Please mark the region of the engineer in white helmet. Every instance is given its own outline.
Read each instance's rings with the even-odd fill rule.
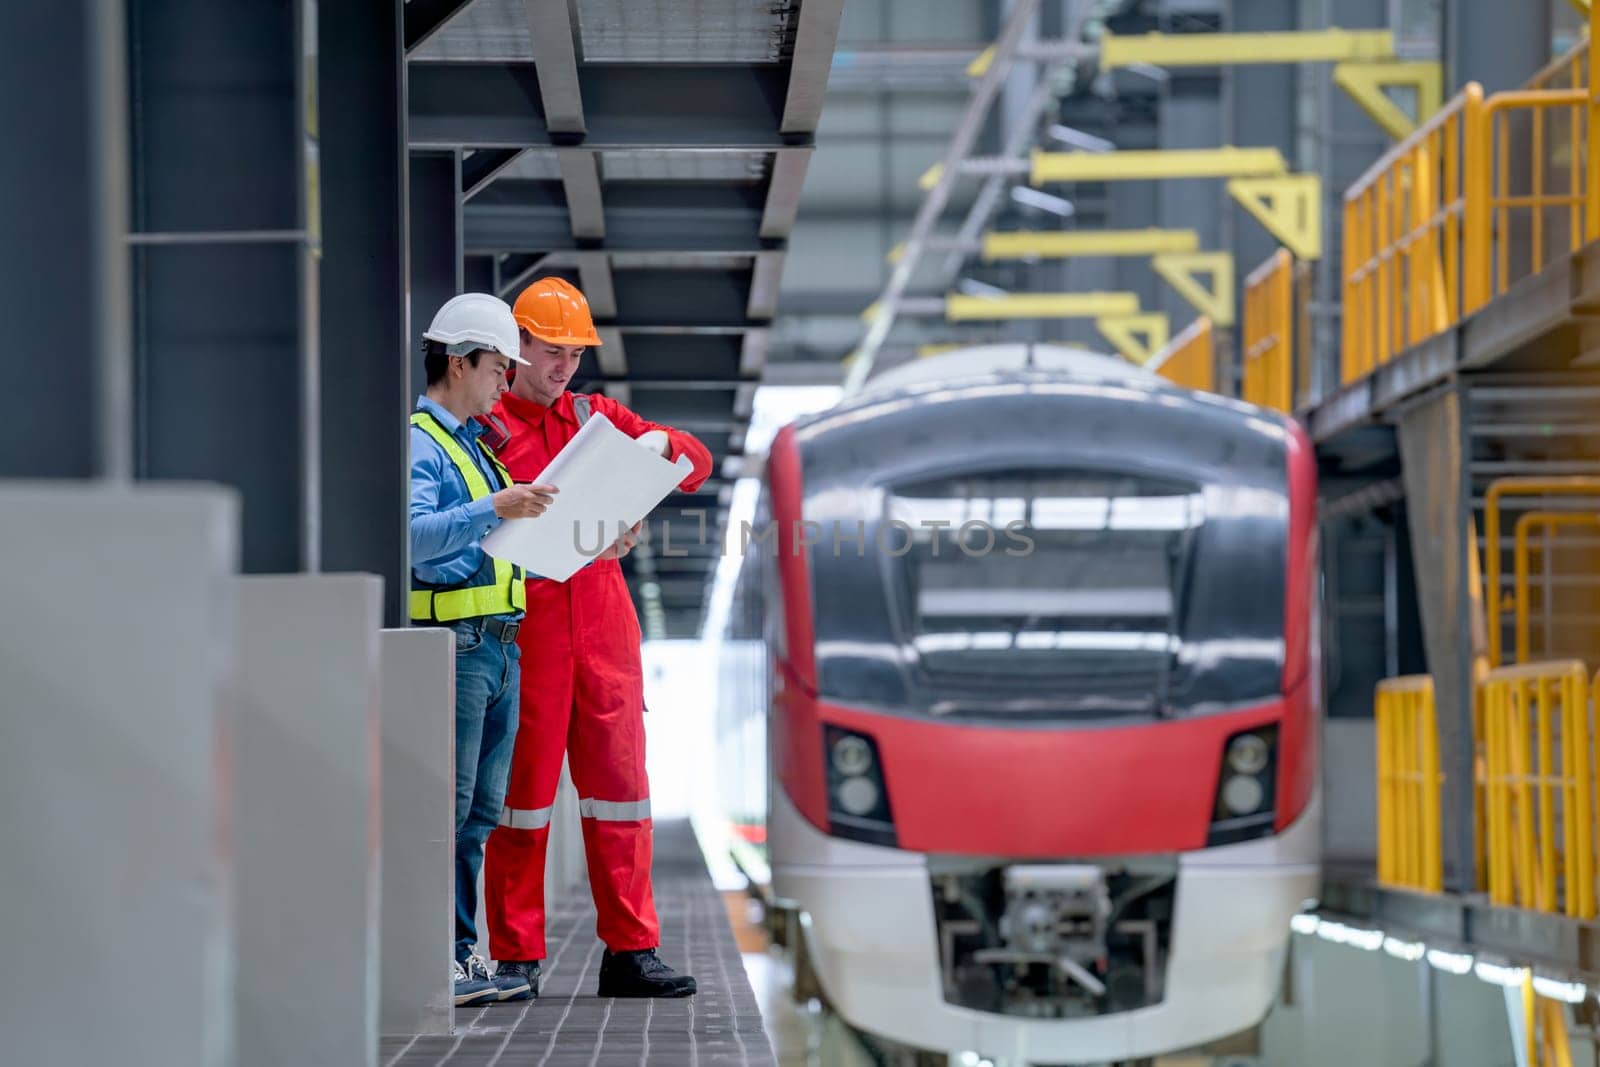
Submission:
[[[503,808],[519,715],[519,654],[516,637],[525,609],[525,576],[519,567],[484,553],[481,540],[504,519],[539,517],[550,504],[555,487],[517,484],[480,437],[484,428],[476,417],[488,414],[507,387],[507,370],[520,358],[518,327],[509,305],[492,295],[468,292],[442,306],[423,336],[427,385],[410,419],[410,522],[411,568],[410,617],[413,625],[448,627],[454,633],[456,650],[455,959],[451,968],[456,1005],[529,998],[532,988],[526,979],[494,979],[476,953],[477,885],[487,839]]]

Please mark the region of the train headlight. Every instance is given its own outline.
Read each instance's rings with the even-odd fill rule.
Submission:
[[[837,799],[840,807],[850,815],[861,816],[870,813],[876,806],[880,791],[872,781],[864,777],[849,777],[837,789]]]
[[[863,736],[852,734],[845,734],[834,741],[831,747],[831,756],[834,769],[841,775],[848,777],[864,775],[871,769],[874,761],[871,745]]]
[[[1266,742],[1257,733],[1244,733],[1234,737],[1227,749],[1227,761],[1231,769],[1241,775],[1257,775],[1266,767],[1270,754],[1270,750]]]
[[[1222,796],[1224,805],[1233,815],[1246,815],[1254,812],[1259,808],[1264,797],[1264,791],[1258,779],[1247,774],[1237,774],[1224,781]]]
[[[1276,756],[1277,727],[1272,725],[1241,732],[1230,737],[1223,747],[1207,844],[1212,847],[1271,835],[1275,820]]]
[[[893,847],[898,845],[876,741],[867,734],[832,725],[825,725],[823,739],[829,811],[829,830],[833,835]]]

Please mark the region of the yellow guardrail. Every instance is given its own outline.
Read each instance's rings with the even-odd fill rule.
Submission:
[[[1485,499],[1485,600],[1489,663],[1492,668],[1502,665],[1504,599],[1501,587],[1502,574],[1501,557],[1502,518],[1501,509],[1503,499],[1508,496],[1557,496],[1600,497],[1600,477],[1579,475],[1551,477],[1512,477],[1497,479],[1489,484]]]
[[[1379,160],[1345,193],[1341,381],[1351,383],[1408,349],[1448,329],[1518,281],[1600,237],[1600,167],[1587,164],[1600,153],[1600,132],[1591,114],[1600,110],[1600,97],[1590,95],[1596,59],[1585,41],[1535,75],[1524,88],[1485,96],[1481,86],[1472,82],[1418,129]],[[1591,31],[1600,16],[1591,8]]]
[[[1293,279],[1293,258],[1287,250],[1281,249],[1247,276],[1244,289],[1243,370],[1241,396],[1248,402],[1285,412],[1293,409],[1293,357],[1295,326]]]
[[[1147,366],[1160,376],[1182,387],[1203,391],[1216,391],[1216,373],[1213,322],[1208,316],[1201,316],[1175,337],[1155,355]]]
[[[1375,700],[1378,796],[1378,880],[1385,885],[1436,892],[1443,888],[1442,869],[1439,758],[1432,676],[1416,675],[1387,679],[1378,683]]]
[[[1581,661],[1569,660],[1495,668],[1483,681],[1483,717],[1486,745],[1487,868],[1491,903],[1591,919],[1596,916],[1594,823],[1589,721],[1589,678]]]
[[[1482,233],[1481,242],[1486,248],[1492,234],[1495,254],[1489,296],[1498,295],[1522,278],[1538,272],[1554,260],[1581,249],[1586,240],[1586,202],[1585,149],[1589,94],[1586,88],[1520,90],[1496,93],[1485,102],[1482,118],[1488,157],[1494,160],[1494,173],[1488,177],[1487,209],[1492,215],[1492,225]]]
[[[1514,528],[1513,564],[1514,574],[1513,604],[1516,662],[1527,663],[1531,657],[1530,608],[1530,566],[1532,553],[1538,546],[1531,544],[1530,536],[1535,527],[1544,530],[1547,536],[1562,528],[1581,527],[1600,530],[1600,515],[1582,512],[1532,511],[1519,516]],[[1544,654],[1550,655],[1549,637],[1547,633]],[[1543,593],[1547,599],[1551,594],[1547,587]]]
[[[1575,46],[1559,57],[1553,60],[1528,80],[1522,88],[1528,89],[1548,89],[1585,88],[1588,84],[1589,42],[1586,36]]]
[[[1487,176],[1481,128],[1484,93],[1478,83],[1469,83],[1455,98],[1370,168],[1344,195],[1343,310],[1341,380],[1347,383],[1362,377],[1403,350],[1440,333],[1486,302],[1486,230],[1482,183],[1471,180]]]

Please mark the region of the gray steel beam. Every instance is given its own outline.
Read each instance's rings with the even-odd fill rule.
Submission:
[[[784,69],[765,64],[701,66],[654,64],[578,65],[578,77],[587,131],[581,141],[587,148],[727,148],[769,150],[810,142],[806,135],[783,135],[778,132]],[[573,139],[549,125],[533,63],[411,63],[409,68],[410,142],[413,148],[520,147],[567,143]]]
[[[437,310],[453,296],[463,291],[463,259],[460,219],[460,167],[458,152],[414,152],[409,155],[408,243],[409,297],[408,306],[410,319],[406,333],[411,381],[415,383],[414,392],[421,392],[427,382],[421,350],[422,335]]]
[[[1278,148],[1288,159],[1295,159],[1296,139],[1297,70],[1292,65],[1242,65],[1223,68],[1224,90],[1227,96],[1226,138],[1216,143]],[[1278,246],[1275,238],[1236,205],[1226,208],[1224,242],[1234,256],[1239,279],[1274,253]],[[1232,0],[1229,32],[1283,32],[1297,29],[1296,6],[1276,0]],[[1237,287],[1237,299],[1242,299],[1242,285]]]
[[[783,251],[767,251],[755,255],[747,311],[748,318],[757,320],[773,318],[776,314],[785,256]]]
[[[738,370],[741,376],[751,378],[760,377],[766,365],[771,345],[771,330],[757,329],[745,333],[739,357]]]
[[[790,63],[790,72],[780,129],[783,134],[814,133],[819,121],[836,46],[844,0],[806,0],[800,6],[793,54]]]
[[[628,372],[639,379],[667,381],[724,380],[743,376],[740,370],[742,339],[739,335],[700,336],[671,334],[633,333],[628,336]]]
[[[1473,790],[1475,753],[1472,726],[1474,648],[1470,572],[1472,497],[1466,389],[1454,385],[1407,409],[1400,417],[1398,438],[1427,662],[1435,687],[1445,833],[1442,843],[1447,889],[1470,893],[1474,887]]]
[[[557,153],[562,189],[567,209],[572,237],[587,240],[598,240],[606,237],[606,221],[597,159],[594,152],[582,149],[567,149]]]
[[[420,47],[443,27],[456,14],[472,0],[404,0],[404,49],[408,53]]]
[[[774,152],[768,186],[759,231],[761,238],[784,238],[792,231],[797,215],[803,184],[812,152],[812,148],[785,148]]]
[[[692,251],[754,254],[772,246],[758,235],[763,208],[758,187],[746,184],[647,182],[619,183],[609,187],[600,234],[574,235],[580,216],[570,211],[561,186],[554,182],[502,179],[464,206],[464,247],[468,253],[554,251],[595,247],[592,240],[603,236],[606,252],[671,252]],[[599,209],[597,186],[592,207]]]
[[[514,302],[516,296],[540,271],[542,265],[549,257],[542,253],[511,253],[497,260],[496,294],[509,302]]]
[[[526,149],[508,148],[483,149],[464,157],[462,167],[462,191],[464,199],[470,199],[479,193],[503,171],[523,155]]]
[[[60,335],[65,325],[92,322],[97,285],[84,284],[99,274],[103,257],[97,223],[95,173],[102,144],[89,134],[95,123],[93,31],[97,5],[87,0],[60,3],[0,5],[0,100],[0,137],[16,148],[0,158],[0,240],[14,263],[0,289],[0,309],[18,345]],[[96,343],[87,353],[77,349],[69,359],[36,351],[26,362],[27,403],[16,403],[0,423],[0,478],[85,478],[100,473],[104,426],[93,401],[97,380],[105,371],[103,347]]]
[[[1448,97],[1470,81],[1478,81],[1488,93],[1517,88],[1549,61],[1551,38],[1550,3],[1484,4],[1479,0],[1446,0],[1444,7],[1444,52]]]
[[[317,265],[307,241],[306,165],[308,93],[306,3],[248,6],[179,0],[157,5],[134,5],[129,25],[133,231],[175,235],[169,243],[141,245],[133,251],[137,385],[135,475],[142,478],[212,481],[235,486],[244,495],[242,568],[251,573],[317,570],[320,549],[319,374],[316,308]],[[192,243],[183,236],[208,231],[238,233],[243,243]],[[265,232],[271,240],[249,241],[250,231]]]
[[[321,395],[331,399],[323,408],[321,563],[325,570],[367,572],[384,577],[386,626],[404,626],[409,572],[407,419],[413,383],[408,380],[405,255],[405,166],[402,31],[399,5],[320,3],[318,10],[318,79],[323,99],[339,103],[320,114],[320,177],[323,212],[323,257],[320,273],[321,383]]]
[[[535,63],[547,123],[551,133],[582,135],[586,130],[576,59],[577,53],[576,29],[567,0],[523,0],[530,26]]]
[[[476,292],[491,293],[495,291],[494,270],[494,260],[492,256],[484,255],[466,255],[463,260],[462,285],[463,292]]]

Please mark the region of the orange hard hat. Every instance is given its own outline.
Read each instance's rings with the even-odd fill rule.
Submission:
[[[559,277],[546,277],[538,280],[522,291],[515,301],[513,311],[517,325],[548,344],[598,346],[602,343],[595,329],[588,301],[577,288]]]

